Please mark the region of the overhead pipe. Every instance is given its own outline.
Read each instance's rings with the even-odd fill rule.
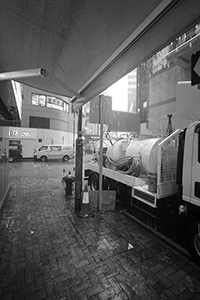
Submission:
[[[0,73],[0,81],[7,80],[14,80],[22,78],[37,77],[44,77],[46,73],[46,71],[44,69],[40,68],[36,69],[33,69],[17,71],[6,72],[4,73]]]

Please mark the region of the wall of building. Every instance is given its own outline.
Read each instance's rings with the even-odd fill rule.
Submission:
[[[6,80],[0,82],[0,209],[2,205],[10,186],[9,181],[9,165],[8,160],[9,146],[8,141],[4,138],[4,134],[5,128],[2,126],[8,126],[15,125],[19,126],[20,122],[19,113],[18,109],[21,108],[17,104],[15,96],[15,91],[13,90],[13,86],[11,81]]]
[[[176,110],[177,85],[178,81],[182,81],[189,80],[190,74],[190,70],[187,68],[183,68],[178,65],[174,65],[168,69],[158,72],[149,79],[149,101],[148,105],[149,109],[149,117],[148,115],[149,123],[149,132],[157,135],[161,134],[161,135],[165,134],[167,127],[168,123],[168,119],[167,115],[172,113],[172,121],[173,129],[177,129],[180,124],[180,121],[177,115]],[[188,126],[188,121],[184,122],[182,119],[182,126]]]
[[[70,102],[68,98],[57,95],[53,95],[47,92],[32,88],[27,86],[23,86],[23,94],[22,113],[22,117],[21,126],[24,127],[30,127],[30,117],[39,117],[44,118],[44,117],[49,119],[49,128],[46,129],[56,130],[60,130],[72,133],[73,131],[73,115],[71,112],[71,106]],[[38,94],[40,94],[48,96],[54,96],[59,99],[63,100],[69,104],[69,111],[67,112],[62,111],[54,108],[32,105],[31,98],[33,93]]]
[[[2,131],[1,133],[0,131],[0,137],[2,136],[1,140],[0,141],[0,148],[4,149],[5,142],[8,146],[9,145],[9,141],[16,140],[20,141],[22,145],[23,154],[23,158],[32,158],[33,156],[33,151],[43,145],[48,144],[55,144],[68,145],[73,146],[74,143],[77,136],[77,134],[73,134],[68,132],[62,131],[43,129],[32,128],[20,127],[0,127]],[[8,152],[7,155],[8,157]]]
[[[45,144],[58,144],[75,146],[75,142],[77,134],[77,113],[72,113],[71,104],[68,98],[52,94],[33,88],[26,86],[22,86],[22,112],[21,127],[13,126],[0,127],[1,128],[0,137],[0,148],[4,149],[7,144],[7,157],[9,152],[9,141],[16,140],[21,141],[23,152],[23,157],[28,158],[33,157],[33,150]],[[47,105],[47,96],[57,98],[55,99],[62,100],[60,103],[62,107],[57,106],[52,103],[48,103],[49,106],[54,105],[54,107],[41,106],[32,104],[32,94],[45,95],[46,103]]]
[[[149,135],[165,135],[169,120],[168,115],[172,115],[172,124],[173,130],[188,127],[195,118],[194,116],[197,109],[192,111],[190,118],[188,116],[181,114],[177,103],[177,97],[179,97],[177,86],[179,82],[191,81],[191,55],[199,50],[200,34],[199,35],[200,24],[198,24],[191,28],[185,33],[179,37],[178,37],[164,48],[154,54],[151,58],[144,62],[138,67],[137,78],[137,110],[140,114],[140,131],[142,134],[148,132]],[[182,111],[188,110],[188,103],[191,103],[191,98],[192,96],[196,102],[196,96],[193,97],[189,87],[187,87],[185,91],[191,94],[185,103],[180,99],[179,105],[182,109]],[[192,105],[191,105],[189,110],[191,111]]]
[[[7,193],[9,189],[9,173],[8,156],[8,142],[7,140],[3,138],[4,134],[4,128],[2,127],[0,127],[0,210]]]
[[[22,107],[22,113],[21,128],[9,128],[8,133],[6,138],[11,139],[18,139],[21,141],[23,148],[23,158],[32,157],[33,153],[33,149],[40,147],[43,144],[60,144],[75,145],[75,141],[77,134],[77,114],[72,112],[71,104],[69,99],[65,97],[57,95],[54,95],[44,91],[26,86],[23,86],[22,89],[23,98]],[[38,105],[33,105],[32,100],[32,94],[42,95],[56,98],[62,101],[68,109],[65,112],[62,106],[63,111],[60,110],[53,107],[50,107]],[[9,135],[14,132],[17,134],[14,137]],[[26,133],[24,136],[24,131]]]

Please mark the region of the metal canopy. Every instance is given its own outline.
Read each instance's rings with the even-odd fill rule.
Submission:
[[[86,103],[148,58],[154,53],[170,42],[170,41],[200,20],[200,0],[194,0],[150,0],[58,0],[0,0],[0,73],[39,68],[45,69],[48,76],[44,77],[22,78],[18,81],[30,86],[72,98],[75,102]]]

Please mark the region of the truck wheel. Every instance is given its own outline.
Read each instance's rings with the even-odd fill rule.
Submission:
[[[91,190],[92,190],[94,191],[99,189],[99,179],[98,175],[93,173],[89,178],[89,183]]]
[[[14,162],[14,157],[12,156],[9,157],[9,161],[10,163]]]
[[[47,157],[45,156],[41,156],[40,160],[43,162],[46,162],[47,161]]]
[[[200,265],[200,221],[195,221],[191,223],[190,223],[187,229],[186,230],[185,238],[187,247],[190,254],[195,262],[199,265]]]
[[[65,162],[68,162],[69,158],[68,154],[67,156],[66,154],[63,158],[64,163]]]

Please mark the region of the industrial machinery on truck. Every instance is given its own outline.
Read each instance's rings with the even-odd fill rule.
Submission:
[[[183,130],[178,129],[166,138],[156,138],[130,141],[122,140],[108,146],[106,155],[104,158],[104,165],[102,169],[103,185],[103,189],[114,189],[117,193],[117,198],[127,202],[131,206],[137,207],[153,217],[155,221],[161,219],[170,226],[175,229],[176,228],[178,236],[183,235],[185,239],[187,247],[192,257],[196,263],[200,264],[200,121],[195,121],[187,129]],[[99,180],[99,166],[97,162],[89,162],[85,167],[85,174],[91,189],[98,190]]]

